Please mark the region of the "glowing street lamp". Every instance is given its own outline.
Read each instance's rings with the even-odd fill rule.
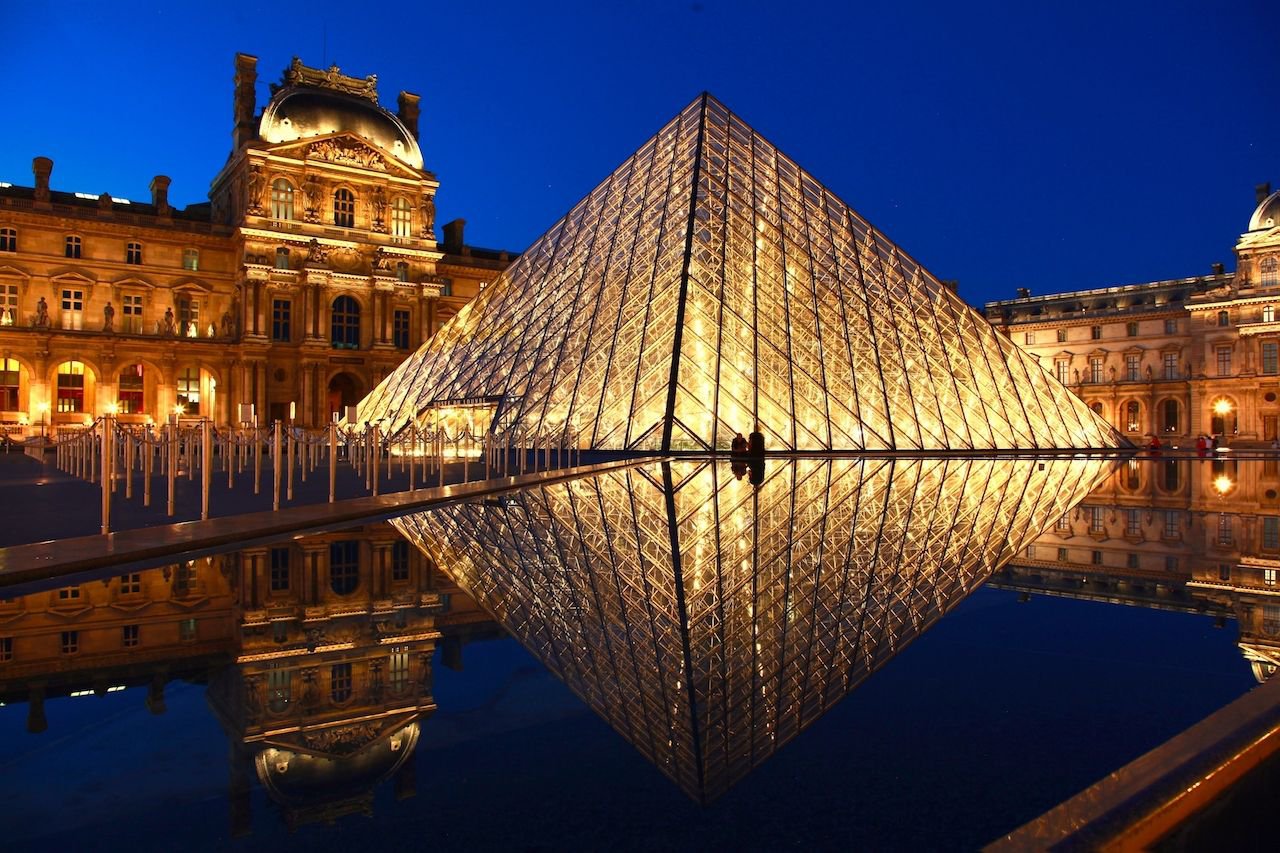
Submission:
[[[37,410],[39,411],[41,418],[41,434],[42,440],[45,436],[46,426],[48,422],[50,409],[50,404],[46,401],[38,403]]]
[[[1232,403],[1228,400],[1224,398],[1214,402],[1213,407],[1213,412],[1220,417],[1224,417],[1231,413],[1233,409]]]
[[[1219,495],[1225,495],[1233,489],[1235,484],[1233,480],[1228,476],[1224,474],[1217,477],[1213,480],[1213,487]]]

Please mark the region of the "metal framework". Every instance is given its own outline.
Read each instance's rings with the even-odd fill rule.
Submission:
[[[442,398],[493,397],[503,401],[491,428],[514,443],[518,434],[579,435],[591,449],[726,450],[737,432],[745,434],[758,424],[771,450],[955,450],[1118,447],[1128,442],[938,280],[711,96],[704,94],[682,111],[575,207],[360,404],[359,421],[387,420],[393,434]]]
[[[686,792],[703,803],[719,796],[881,666],[1092,490],[1114,465],[1102,459],[799,459],[771,465],[758,488],[734,478],[724,464],[694,460],[657,463],[523,491],[502,499],[457,504],[393,520],[396,527],[425,552],[595,711]]]

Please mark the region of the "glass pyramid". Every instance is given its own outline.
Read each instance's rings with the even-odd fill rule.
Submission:
[[[1104,459],[908,459],[881,457],[803,458],[770,465],[759,487],[735,479],[723,464],[694,461],[657,462],[409,515],[391,521],[576,694],[691,797],[704,803],[722,794],[892,658],[1091,491],[1115,466]]]
[[[592,449],[723,450],[758,424],[769,450],[985,450],[1019,448],[1112,448],[1128,442],[933,276],[715,99],[705,93],[683,110],[568,213],[359,405],[359,422],[381,421],[392,435],[411,423],[435,423],[450,405],[489,406],[484,420],[499,438],[515,443],[524,435],[556,436]]]

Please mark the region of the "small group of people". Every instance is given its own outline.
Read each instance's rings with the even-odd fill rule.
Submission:
[[[754,485],[760,485],[764,478],[764,437],[757,427],[748,438],[737,432],[731,443],[731,470],[737,480],[750,473],[749,481]]]

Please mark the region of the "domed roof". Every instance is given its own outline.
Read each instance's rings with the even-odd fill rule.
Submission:
[[[343,132],[359,136],[391,154],[398,160],[414,169],[423,170],[423,158],[417,141],[399,118],[368,99],[325,88],[293,85],[278,89],[263,111],[259,126],[259,137],[267,143],[279,143]]]
[[[1253,231],[1273,227],[1280,224],[1280,190],[1266,197],[1258,206],[1250,220],[1248,231]]]
[[[336,801],[369,791],[393,774],[409,757],[416,747],[420,729],[418,722],[414,721],[407,725],[363,743],[359,727],[355,727],[356,743],[338,742],[336,750],[323,754],[313,754],[270,745],[254,757],[257,775],[271,797],[278,802],[294,805]]]

